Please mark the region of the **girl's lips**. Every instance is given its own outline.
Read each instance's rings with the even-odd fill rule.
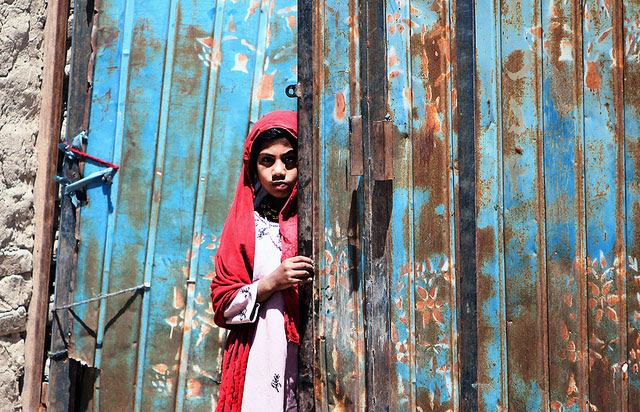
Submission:
[[[273,187],[278,188],[285,188],[289,186],[288,183],[284,182],[273,182],[272,185]]]

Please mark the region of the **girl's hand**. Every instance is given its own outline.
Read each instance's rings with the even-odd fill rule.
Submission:
[[[285,260],[270,274],[259,280],[258,287],[258,292],[257,301],[262,302],[269,298],[274,292],[285,289],[293,285],[302,283],[306,281],[311,281],[313,276],[314,264],[313,260],[304,256],[296,256]]]

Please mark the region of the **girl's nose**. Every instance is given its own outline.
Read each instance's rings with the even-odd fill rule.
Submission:
[[[273,168],[273,175],[280,176],[284,175],[286,169],[284,163],[280,160],[279,159],[275,161]]]

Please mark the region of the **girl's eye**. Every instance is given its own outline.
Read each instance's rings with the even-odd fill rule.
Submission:
[[[283,159],[284,162],[286,167],[289,169],[297,167],[297,157],[295,156],[290,156]]]
[[[270,166],[274,163],[274,159],[270,157],[261,157],[263,158],[259,159],[259,163],[264,166]]]

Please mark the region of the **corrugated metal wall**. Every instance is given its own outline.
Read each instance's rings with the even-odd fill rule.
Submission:
[[[640,6],[632,2],[559,0],[495,1],[326,0],[313,2],[302,20],[313,27],[303,45],[312,49],[313,73],[302,81],[301,93],[314,99],[309,125],[313,133],[313,244],[319,271],[314,286],[314,399],[317,410],[528,411],[640,411],[640,293],[638,212],[640,179],[636,171],[640,107],[634,87],[640,80]],[[220,349],[224,333],[212,325],[208,292],[213,256],[237,178],[241,146],[251,121],[269,110],[296,107],[283,93],[285,85],[296,82],[296,3],[291,1],[100,1],[97,20],[95,65],[87,151],[120,164],[113,186],[95,186],[88,190],[89,203],[80,209],[78,266],[73,287],[74,301],[149,283],[150,288],[73,308],[71,356],[102,369],[87,404],[101,410],[211,410],[216,401]],[[87,163],[85,176],[97,169]]]
[[[640,299],[636,257],[637,185],[636,168],[638,120],[635,98],[640,10],[635,3],[550,1],[504,2],[389,1],[360,4],[327,0],[316,6],[317,36],[318,149],[319,256],[323,275],[318,281],[318,372],[316,406],[348,410],[395,408],[401,410],[640,411],[638,386]],[[363,115],[364,175],[358,178],[348,149],[349,116]],[[387,173],[379,151],[393,152],[392,180],[379,175],[376,167]],[[385,136],[383,123],[392,124]],[[391,148],[383,144],[390,134]]]

